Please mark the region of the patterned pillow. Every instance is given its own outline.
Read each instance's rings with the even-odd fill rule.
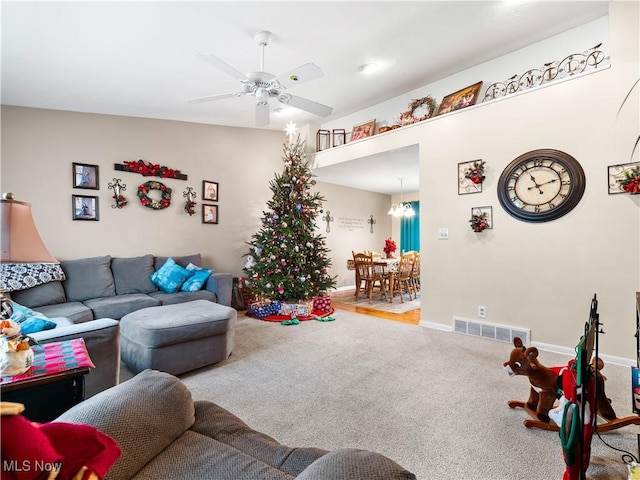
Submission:
[[[176,264],[172,258],[168,258],[162,267],[151,275],[149,277],[151,281],[155,284],[163,291],[167,293],[176,293],[187,279],[194,273]]]
[[[199,291],[212,273],[212,270],[207,269],[199,267],[191,263],[189,263],[186,268],[189,271],[193,273],[183,284],[181,287],[181,290],[187,292]]]

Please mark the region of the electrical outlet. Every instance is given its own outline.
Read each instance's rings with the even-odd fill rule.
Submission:
[[[480,318],[486,318],[487,313],[486,310],[486,306],[478,306],[477,316]]]
[[[438,232],[438,239],[441,240],[448,240],[448,228],[440,228]]]

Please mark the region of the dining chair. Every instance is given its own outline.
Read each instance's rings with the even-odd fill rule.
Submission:
[[[361,291],[365,291],[370,303],[372,302],[374,290],[376,289],[386,298],[386,288],[387,282],[383,274],[381,269],[374,265],[372,254],[358,253],[354,255],[354,260],[356,271],[356,278],[357,282],[355,296],[356,301]]]
[[[409,300],[412,300],[412,293],[415,297],[417,296],[411,281],[411,273],[413,266],[413,254],[403,254],[398,265],[397,271],[391,274],[393,275],[391,297],[391,302],[397,292],[399,294],[401,302],[404,302],[404,293],[407,293]]]
[[[415,252],[413,256],[413,266],[410,275],[411,280],[414,291],[417,294],[420,290],[420,252]]]

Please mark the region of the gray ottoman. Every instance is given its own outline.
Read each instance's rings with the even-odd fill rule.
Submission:
[[[230,355],[234,345],[234,337],[237,314],[235,309],[205,300],[198,300],[184,303],[144,308],[124,316],[120,321],[121,345],[121,359],[133,373],[138,373],[146,369],[160,370],[175,375],[224,360]]]

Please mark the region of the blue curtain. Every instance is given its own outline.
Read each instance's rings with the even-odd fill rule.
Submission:
[[[411,250],[420,251],[420,215],[419,202],[417,201],[409,202],[416,214],[415,216],[407,218],[405,217],[401,217],[400,224],[400,247],[401,251],[409,251]]]

